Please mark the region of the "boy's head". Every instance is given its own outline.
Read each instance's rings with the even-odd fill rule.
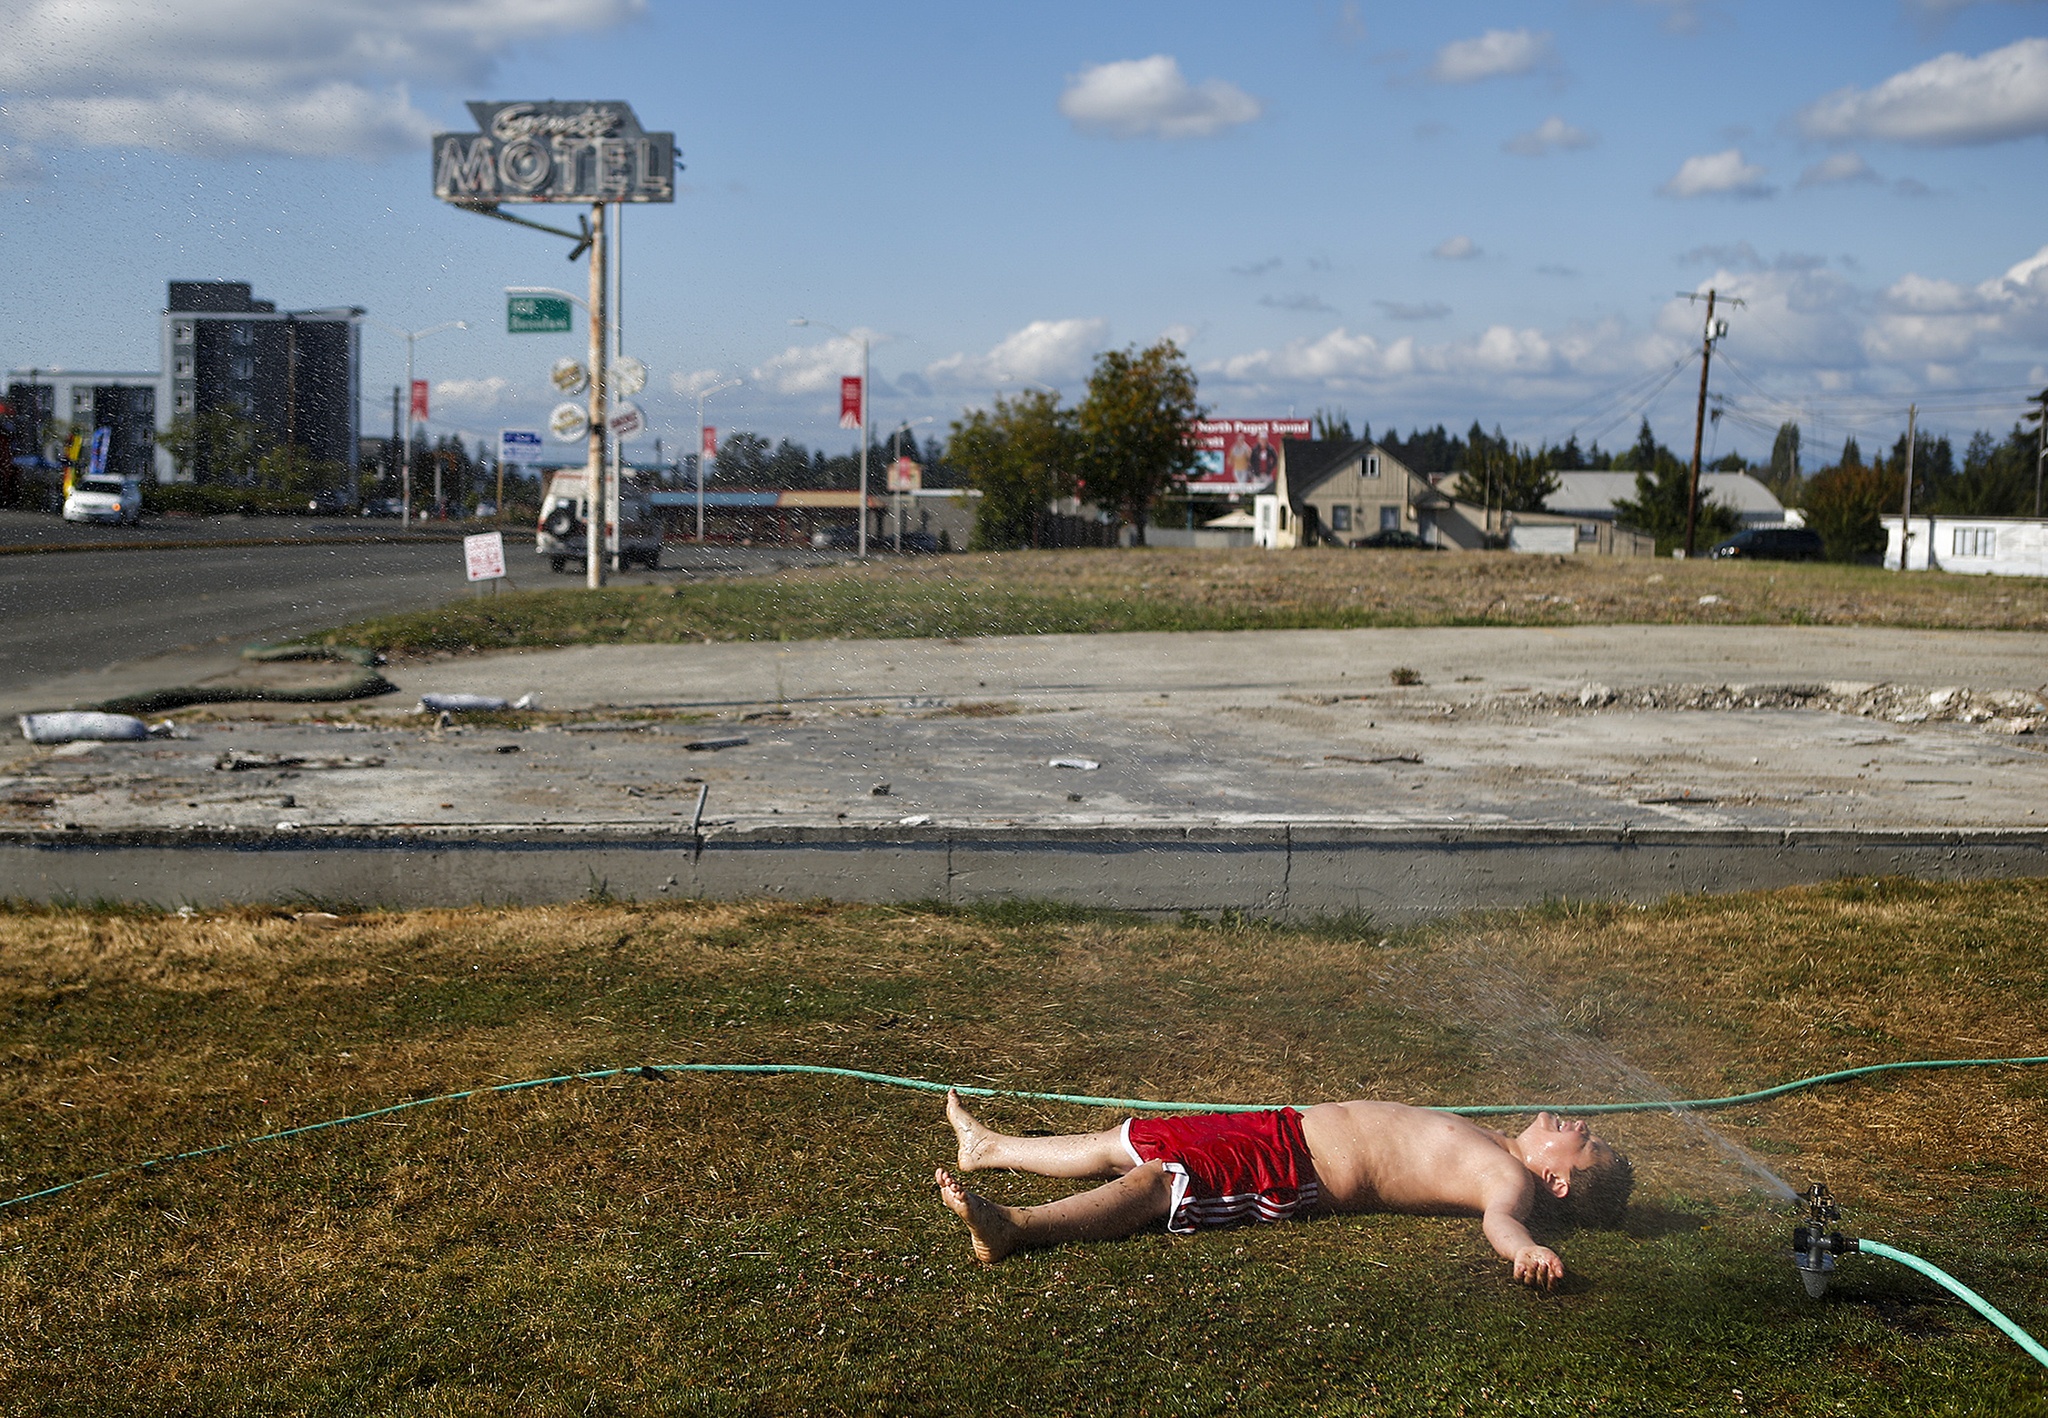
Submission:
[[[1538,1204],[1566,1219],[1581,1225],[1615,1225],[1621,1220],[1633,1185],[1633,1170],[1628,1158],[1594,1135],[1583,1122],[1542,1112],[1515,1141],[1523,1161],[1536,1176]]]

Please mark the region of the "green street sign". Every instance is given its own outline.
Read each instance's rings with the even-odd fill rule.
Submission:
[[[572,331],[571,304],[567,299],[549,296],[509,295],[507,309],[508,333],[565,333]]]

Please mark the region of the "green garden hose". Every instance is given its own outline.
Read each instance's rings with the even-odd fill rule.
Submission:
[[[1937,1282],[1952,1292],[2012,1339],[2035,1360],[2048,1368],[2048,1349],[1970,1288],[1922,1258],[1867,1238],[1859,1238],[1856,1245],[1858,1251],[1897,1261]]]
[[[635,1075],[651,1080],[668,1073],[825,1076],[941,1094],[951,1088],[968,1097],[999,1097],[1148,1112],[1252,1112],[1271,1104],[1202,1103],[1093,1096],[957,1085],[834,1066],[777,1063],[743,1064],[696,1063],[644,1065],[578,1072],[452,1092],[117,1167],[1,1201],[0,1210],[58,1194],[85,1184],[137,1171],[150,1170],[262,1142],[275,1141],[386,1116],[417,1107],[569,1083]],[[1467,1116],[1485,1116],[1550,1111],[1575,1114],[1714,1109],[1763,1100],[1793,1091],[1887,1071],[1987,1066],[2048,1064],[2048,1056],[1910,1061],[1865,1066],[1807,1077],[1762,1090],[1718,1098],[1593,1105],[1557,1104],[1480,1105],[1441,1107],[1438,1111]]]

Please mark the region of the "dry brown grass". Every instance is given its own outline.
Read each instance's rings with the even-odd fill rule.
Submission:
[[[2026,1393],[2024,1371],[1965,1318],[1930,1326],[1917,1282],[1867,1283],[1852,1345],[1814,1328],[1772,1249],[1779,1226],[1719,1139],[1732,1140],[1793,1181],[1829,1179],[1869,1233],[1953,1261],[2041,1333],[2048,1229],[2048,1070],[1900,1074],[1712,1114],[1712,1135],[1643,1113],[1604,1126],[1639,1158],[1639,1205],[1629,1233],[1565,1238],[1582,1290],[1538,1311],[1511,1291],[1468,1222],[1386,1218],[1320,1223],[1177,1246],[1148,1239],[975,1271],[928,1185],[948,1142],[934,1097],[815,1079],[633,1078],[492,1096],[98,1183],[0,1214],[0,1369],[35,1410],[275,1408],[280,1411],[620,1411],[661,1402],[690,1411],[954,1411],[968,1393],[1072,1410],[1140,1407],[1152,1375],[1183,1365],[1206,1411],[1319,1402],[1366,1364],[1412,1412],[1447,1372],[1463,1402],[1492,1374],[1572,1372],[1608,1405],[1683,1412],[1735,1355],[1768,1372],[1782,1412],[1824,1412],[1867,1381],[1891,1385],[1865,1412],[1940,1411],[1950,1392]],[[0,914],[0,1164],[8,1195],[142,1157],[482,1084],[637,1062],[804,1061],[1003,1087],[1226,1101],[1378,1096],[1429,1104],[1725,1094],[1865,1062],[2048,1052],[2048,881],[1967,886],[1861,883],[1633,909],[1577,906],[1473,918],[1388,938],[1363,926],[1166,925],[1063,913],[696,903],[362,914],[331,930],[261,910],[178,917],[51,910]],[[1288,1327],[1334,1367],[1274,1373],[1236,1314]],[[1010,1128],[1100,1127],[1101,1111],[1008,1100],[986,1110]],[[1065,1185],[1011,1177],[990,1182],[1007,1200],[1049,1198]],[[1940,1362],[1895,1385],[1902,1342]]]

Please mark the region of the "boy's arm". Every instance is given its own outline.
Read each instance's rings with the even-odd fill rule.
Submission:
[[[1482,1230],[1498,1255],[1512,1263],[1515,1279],[1523,1283],[1548,1289],[1564,1276],[1564,1265],[1555,1252],[1535,1242],[1523,1223],[1533,1200],[1534,1179],[1524,1175],[1519,1186],[1504,1185],[1489,1191],[1482,1215]]]

